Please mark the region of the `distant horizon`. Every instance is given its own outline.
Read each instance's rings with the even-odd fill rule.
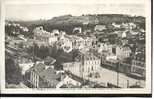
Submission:
[[[107,4],[109,5],[101,4],[59,4],[55,3],[57,4],[12,4],[6,5],[6,13],[5,18],[8,19],[21,20],[25,21],[40,20],[40,19],[44,20],[48,20],[53,18],[54,17],[62,16],[64,15],[81,16],[82,14],[86,15],[89,14],[93,15],[94,14],[120,14],[134,16],[145,16],[145,8],[143,4]]]
[[[75,15],[68,14],[64,14],[66,15],[55,16],[51,18],[47,19],[43,19],[43,18],[31,20],[26,20],[14,18],[5,18],[5,20],[12,21],[41,21],[39,20],[44,21],[51,20],[56,17],[59,17],[71,15],[71,16],[76,17]],[[140,15],[139,16],[126,14],[103,14],[99,13],[101,14],[83,14],[78,16],[86,15],[84,16],[89,15],[123,15],[133,17],[145,17]]]

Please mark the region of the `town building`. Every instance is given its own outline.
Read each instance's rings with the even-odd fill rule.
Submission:
[[[32,39],[27,39],[27,41],[26,42],[22,42],[22,47],[25,48],[32,48],[34,44],[34,40]]]
[[[101,65],[104,64],[105,60],[106,62],[106,58],[110,53],[109,52],[104,50],[104,51],[99,52],[101,53],[95,52],[93,52],[94,54],[95,55],[99,58],[101,59]]]
[[[106,26],[104,25],[96,25],[94,29],[94,31],[96,31],[100,32],[106,29]]]
[[[129,24],[128,22],[130,30],[135,29],[137,27],[136,24],[135,24],[131,22]]]
[[[42,63],[37,63],[39,64],[36,64],[31,68],[30,69],[26,74],[27,79],[28,77],[27,81],[28,79],[29,81],[32,86],[32,87],[37,88],[56,88],[56,86],[61,80],[61,74],[56,72],[56,71],[53,67],[49,66],[46,66],[46,65]]]
[[[127,45],[128,45],[128,41],[130,41],[126,38],[122,38],[121,41],[122,46]]]
[[[78,36],[81,37],[83,39],[83,43],[84,47],[88,47],[87,48],[94,46],[94,45],[96,42],[97,41],[95,37],[88,36],[82,35],[84,36]]]
[[[17,59],[18,63],[18,64],[21,69],[22,76],[23,75],[25,75],[26,71],[30,69],[32,66],[33,68],[34,63],[31,58],[22,57],[18,57],[18,61]]]
[[[118,60],[117,56],[114,54],[110,54],[106,56],[106,60],[108,61],[109,60]]]
[[[25,41],[26,43],[27,39],[23,36],[25,35],[20,35],[22,34],[18,35],[18,38]]]
[[[98,34],[97,37],[99,42],[105,43],[109,42],[109,39],[107,34],[103,32],[103,33]]]
[[[75,75],[81,77],[82,77],[82,72],[81,68],[82,70],[81,65],[82,65],[81,62],[68,62],[61,64],[63,65],[63,69],[66,71],[70,72]]]
[[[62,37],[60,41],[61,43],[61,45],[63,49],[65,52],[69,52],[73,50],[74,49],[78,49],[79,50],[83,49],[87,47],[92,47],[90,46],[94,45],[95,40],[93,39],[95,38],[81,36],[71,35],[64,35],[63,39]]]
[[[116,46],[111,44],[105,43],[98,43],[97,45],[98,53],[101,53],[103,51],[109,51],[107,52],[112,53],[113,47]]]
[[[122,38],[123,31],[114,31],[114,34],[115,32],[118,36],[118,38]]]
[[[121,26],[121,28],[129,29],[129,24],[127,23],[122,23]]]
[[[101,59],[97,57],[92,53],[88,52],[84,53],[80,52],[75,58],[75,62],[63,63],[62,66],[63,64],[63,69],[72,73],[73,74],[85,79],[88,79],[86,78],[93,76],[91,75],[95,75],[95,78],[97,73],[98,73],[101,63]]]
[[[138,53],[133,57],[132,62],[131,74],[132,74],[139,77],[145,78],[145,55],[142,53]]]
[[[53,29],[52,32],[54,35],[58,36],[60,33],[58,29]]]
[[[116,54],[118,59],[123,60],[125,58],[131,57],[130,56],[132,51],[131,50],[130,46],[129,45],[125,45],[123,46],[119,45],[119,47],[117,44],[116,50]]]
[[[69,52],[73,50],[71,49],[79,49],[83,48],[83,39],[77,36],[73,35],[64,35],[64,37],[62,40],[61,38],[63,50],[66,52]]]
[[[76,27],[73,29],[73,33],[82,33],[82,28],[80,27]]]
[[[123,36],[120,38],[127,38],[128,39],[132,37],[132,36],[131,32],[126,30],[125,32],[124,30],[121,36]]]
[[[48,66],[52,66],[56,61],[57,60],[49,56],[48,56],[43,60],[44,62],[44,64]]]
[[[34,39],[36,42],[35,43],[41,46],[42,44],[45,45],[51,45],[57,41],[58,41],[58,39],[59,31],[57,30],[53,30],[53,33],[48,32],[44,30],[42,26],[38,27],[36,27],[33,31],[34,35]]]
[[[121,24],[112,23],[112,25],[116,28],[120,28],[121,26]]]
[[[117,70],[118,68],[118,62],[120,62],[116,59],[114,59],[110,58],[110,59],[104,61],[102,65],[102,67],[109,69]]]
[[[61,70],[55,70],[53,66],[45,65],[44,62],[38,62],[26,72],[26,76],[25,76],[33,88],[76,88],[81,87],[81,85],[83,82],[84,81],[80,78],[76,76],[69,73],[65,73],[65,71]]]
[[[82,79],[75,76],[71,74],[65,74],[63,78],[58,84],[56,87],[57,88],[81,88],[81,86],[83,82],[83,80]]]
[[[26,32],[30,31],[29,30],[27,27],[23,27],[23,31]]]
[[[122,23],[121,28],[126,28],[124,29],[130,30],[135,29],[137,27],[136,24],[135,24],[131,22],[129,23]]]

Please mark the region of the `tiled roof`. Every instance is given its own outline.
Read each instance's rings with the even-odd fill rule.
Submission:
[[[45,64],[52,64],[56,62],[57,61],[53,58],[48,56],[48,57],[45,58],[44,61]]]
[[[105,25],[96,25],[95,28],[95,30],[98,29],[100,30],[105,28]]]
[[[77,59],[82,60],[84,57],[84,60],[95,60],[99,59],[99,58],[95,56],[92,52],[79,52],[77,56],[76,57]],[[83,57],[83,58],[82,59],[82,57]]]
[[[43,79],[47,81],[49,81],[53,83],[54,84],[58,83],[58,81],[59,83],[58,78],[60,78],[60,74],[56,74],[56,70],[54,70],[54,69],[50,67],[46,68],[46,65],[42,63],[40,63],[36,64],[34,67],[30,68],[35,72]]]
[[[42,78],[47,80],[50,81],[54,81],[54,83],[58,83],[58,80],[56,79],[60,78],[60,75],[55,73],[57,72],[52,68],[51,69],[50,67],[46,69],[39,73],[39,74]]]
[[[84,59],[87,60],[95,60],[100,59],[93,54],[94,53],[88,52],[85,54],[84,55]]]
[[[31,69],[35,72],[38,73],[42,72],[45,68],[45,64],[41,63],[37,63],[39,64],[35,64]]]

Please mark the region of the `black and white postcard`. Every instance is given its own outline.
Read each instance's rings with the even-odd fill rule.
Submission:
[[[0,38],[1,42],[0,59],[1,93],[4,94],[62,94],[95,94],[146,94],[151,94],[151,75],[152,73],[151,66],[151,1],[150,0],[2,0],[1,5],[1,25],[0,30],[1,34]]]

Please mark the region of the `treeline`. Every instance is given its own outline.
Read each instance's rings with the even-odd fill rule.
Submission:
[[[61,51],[56,48],[58,47],[52,46],[43,46],[45,45],[38,46],[38,45],[34,43],[33,47],[29,47],[27,50],[27,52],[31,55],[35,56],[39,58],[44,59],[48,56],[50,56],[56,58],[57,57],[59,52]]]
[[[22,80],[21,68],[20,68],[18,64],[14,63],[16,62],[10,58],[9,59],[5,59],[5,80],[7,84],[16,84],[16,85],[20,83]]]
[[[36,44],[34,44],[34,46],[28,49],[27,50],[27,51],[29,54],[41,59],[44,59],[49,56],[55,58],[57,60],[57,64],[59,64],[65,61],[71,61],[75,59],[73,58],[77,55],[78,51],[76,50],[71,51],[73,52],[67,53],[62,50],[64,49],[60,49],[55,46],[57,45],[49,46],[45,46],[43,45],[39,46]]]
[[[123,23],[133,22],[136,23],[145,23],[145,17],[139,16],[133,16],[118,14],[101,14],[97,15],[97,17],[99,21],[100,24],[110,24],[114,22],[118,24]]]
[[[83,30],[88,29],[89,29],[93,30],[96,24],[110,25],[114,22],[118,24],[132,22],[136,24],[141,28],[145,29],[145,17],[139,16],[133,16],[118,14],[97,14],[93,15],[89,15],[75,16],[67,15],[63,16],[55,17],[49,20],[45,20],[29,21],[25,22],[23,21],[17,22],[28,27],[31,32],[36,26],[43,26],[45,30],[49,31],[50,33],[53,29],[57,29],[65,31],[69,34],[71,34],[73,29],[75,28],[73,27],[82,27]],[[83,24],[87,22],[88,20],[88,24],[84,25]],[[97,23],[94,21],[98,21]]]
[[[126,15],[112,14],[104,14],[100,15],[93,15],[81,16],[83,17],[79,16],[77,17],[69,16],[57,17],[53,19],[47,21],[46,23],[40,25],[43,25],[46,30],[51,31],[54,29],[64,30],[65,31],[69,34],[70,33],[72,33],[72,31],[74,28],[75,27],[82,27],[83,30],[89,29],[93,31],[94,28],[96,24],[100,24],[105,25],[110,27],[110,25],[114,22],[118,24],[125,23],[133,22],[134,23],[141,28],[145,29],[145,18],[140,16],[138,17],[134,16],[134,17]],[[84,22],[87,21],[87,16],[89,20],[89,23],[87,25],[83,25]],[[97,18],[98,22],[98,23],[95,22]]]
[[[16,36],[21,35],[19,34],[26,36],[24,37],[29,37],[33,34],[32,33],[28,31],[24,31],[24,30],[16,26],[11,25],[11,26],[6,25],[5,28],[5,34],[11,36]]]

